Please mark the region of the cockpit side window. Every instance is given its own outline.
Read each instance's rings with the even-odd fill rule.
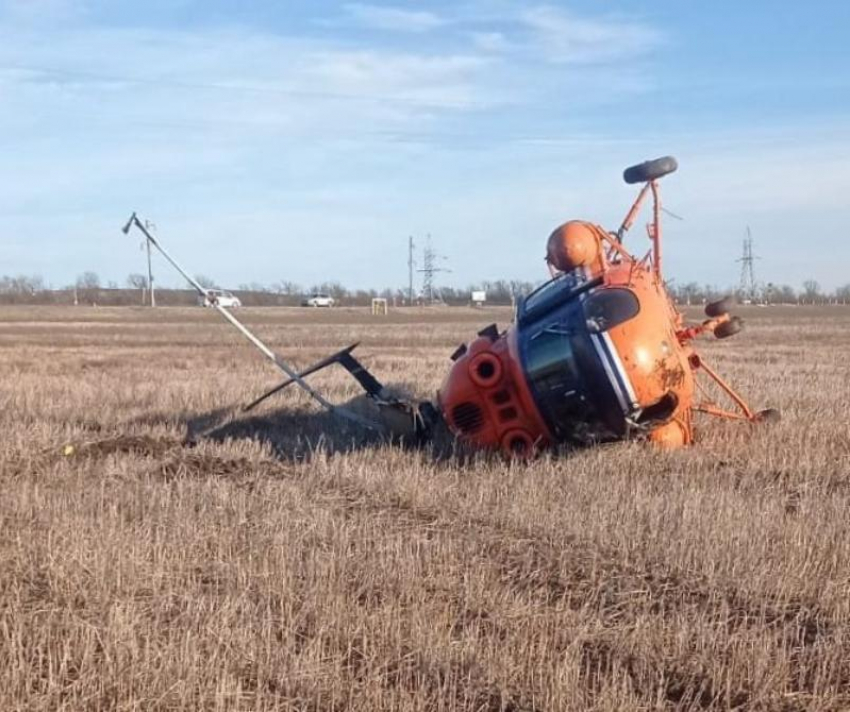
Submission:
[[[522,301],[518,309],[517,319],[521,326],[538,320],[592,288],[601,284],[601,278],[586,279],[584,275],[576,271],[568,273],[563,273],[542,285]]]
[[[599,290],[589,296],[584,303],[585,316],[588,330],[594,333],[604,332],[637,316],[640,310],[640,304],[637,298],[630,289],[615,287]]]

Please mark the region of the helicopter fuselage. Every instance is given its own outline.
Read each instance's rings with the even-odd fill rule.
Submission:
[[[438,405],[454,434],[476,446],[502,449],[508,456],[527,455],[542,447],[561,444],[585,444],[642,435],[667,445],[684,445],[691,441],[690,407],[693,399],[694,381],[687,348],[676,335],[683,321],[654,272],[645,264],[625,257],[609,264],[580,267],[554,277],[518,304],[515,322],[502,334],[492,327],[482,331],[474,342],[456,352],[456,359],[438,395]]]

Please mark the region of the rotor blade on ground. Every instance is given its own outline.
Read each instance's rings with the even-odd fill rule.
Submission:
[[[356,343],[328,357],[327,357],[298,373],[298,377],[303,378],[327,367],[339,362],[342,357],[349,354],[353,349],[357,347],[358,343]],[[281,391],[290,385],[296,382],[293,378],[289,378],[263,394],[253,401],[242,408],[243,412],[248,412],[252,410],[267,399]]]
[[[297,372],[267,346],[228,311],[212,300],[211,304],[262,353],[301,388],[317,402],[329,411],[369,429],[381,429],[377,424],[343,407],[334,405],[327,400],[300,377]],[[206,296],[207,292],[196,279],[189,275],[159,243],[134,213],[128,222],[136,226],[163,256],[195,289],[202,296]]]

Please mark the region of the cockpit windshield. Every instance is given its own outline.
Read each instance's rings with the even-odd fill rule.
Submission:
[[[610,356],[600,334],[635,317],[640,312],[640,303],[632,291],[624,286],[595,288],[601,281],[561,275],[546,284],[530,296],[518,315],[519,341],[525,372],[534,398],[552,434],[559,441],[597,441],[622,435],[627,427],[623,406],[610,377]]]
[[[526,298],[525,303],[526,310],[531,311],[535,311],[552,296],[560,290],[564,289],[571,290],[580,282],[573,272],[569,273],[562,273],[539,287]]]
[[[589,280],[581,273],[576,271],[561,274],[540,286],[523,301],[518,311],[518,323],[523,324],[538,319],[591,287],[601,283],[601,278],[596,278]]]

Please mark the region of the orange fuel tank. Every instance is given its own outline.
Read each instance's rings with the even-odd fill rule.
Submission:
[[[596,266],[600,267],[600,259],[602,248],[596,227],[583,221],[570,221],[556,228],[550,236],[547,242],[546,258],[548,263],[561,272],[568,272],[576,268]]]

